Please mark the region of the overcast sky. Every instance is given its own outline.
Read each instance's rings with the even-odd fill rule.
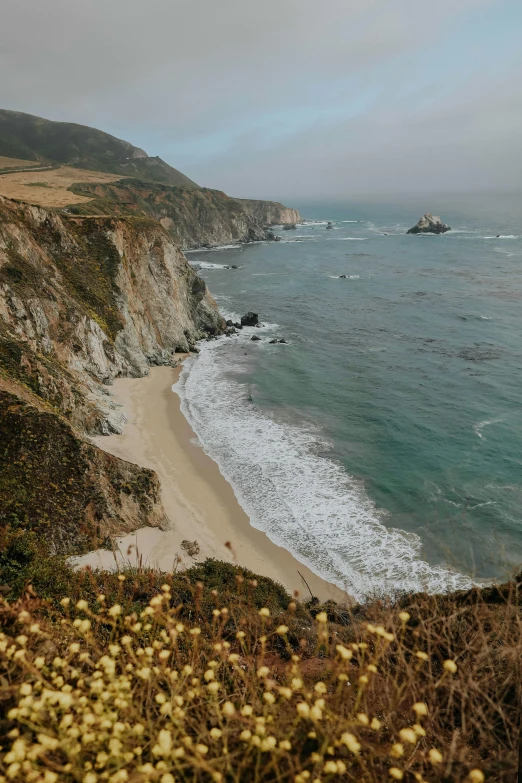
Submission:
[[[236,196],[326,198],[371,193],[490,190],[522,190],[522,0],[138,0],[2,0],[0,36],[0,107],[96,126],[158,155],[202,185],[220,188]]]

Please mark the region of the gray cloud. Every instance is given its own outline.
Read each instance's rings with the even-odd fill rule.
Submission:
[[[0,85],[0,105],[57,119],[81,122],[108,130],[160,155],[198,181],[240,195],[344,195],[357,191],[454,187],[512,187],[520,173],[520,138],[522,123],[519,62],[485,80],[479,63],[456,62],[456,74],[445,70],[445,50],[441,50],[441,77],[423,59],[423,51],[437,53],[437,46],[459,20],[493,7],[492,0],[439,0],[436,5],[426,0],[290,0],[150,0],[146,3],[129,0],[3,0],[0,36],[0,69],[5,76]]]

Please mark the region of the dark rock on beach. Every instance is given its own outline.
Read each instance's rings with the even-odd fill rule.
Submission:
[[[447,224],[443,223],[440,217],[433,216],[431,213],[426,213],[418,222],[418,223],[407,231],[407,234],[416,234],[423,233],[442,234],[452,229]]]
[[[241,322],[241,326],[258,326],[259,322],[259,318],[258,314],[250,311],[243,316],[242,315]]]

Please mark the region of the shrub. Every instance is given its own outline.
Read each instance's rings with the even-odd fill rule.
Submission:
[[[485,779],[513,783],[517,767],[520,709],[521,610],[519,585],[513,582],[488,603],[479,591],[443,599],[417,595],[389,608],[377,602],[342,613],[342,623],[329,620],[333,612],[315,606],[308,609],[281,595],[277,586],[267,593],[274,608],[258,605],[268,588],[233,567],[211,561],[183,577],[143,571],[117,575],[83,574],[85,598],[65,596],[57,608],[28,594],[13,603],[0,602],[0,679],[5,718],[1,723],[0,772],[15,783],[160,781],[308,782],[459,781],[478,783]],[[111,594],[94,594],[107,585]],[[155,593],[145,602],[143,591]]]

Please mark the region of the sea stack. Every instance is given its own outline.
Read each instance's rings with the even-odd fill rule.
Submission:
[[[416,234],[423,233],[442,234],[451,230],[450,226],[442,222],[441,217],[434,216],[430,213],[426,213],[418,222],[418,223],[407,231],[407,234]]]

